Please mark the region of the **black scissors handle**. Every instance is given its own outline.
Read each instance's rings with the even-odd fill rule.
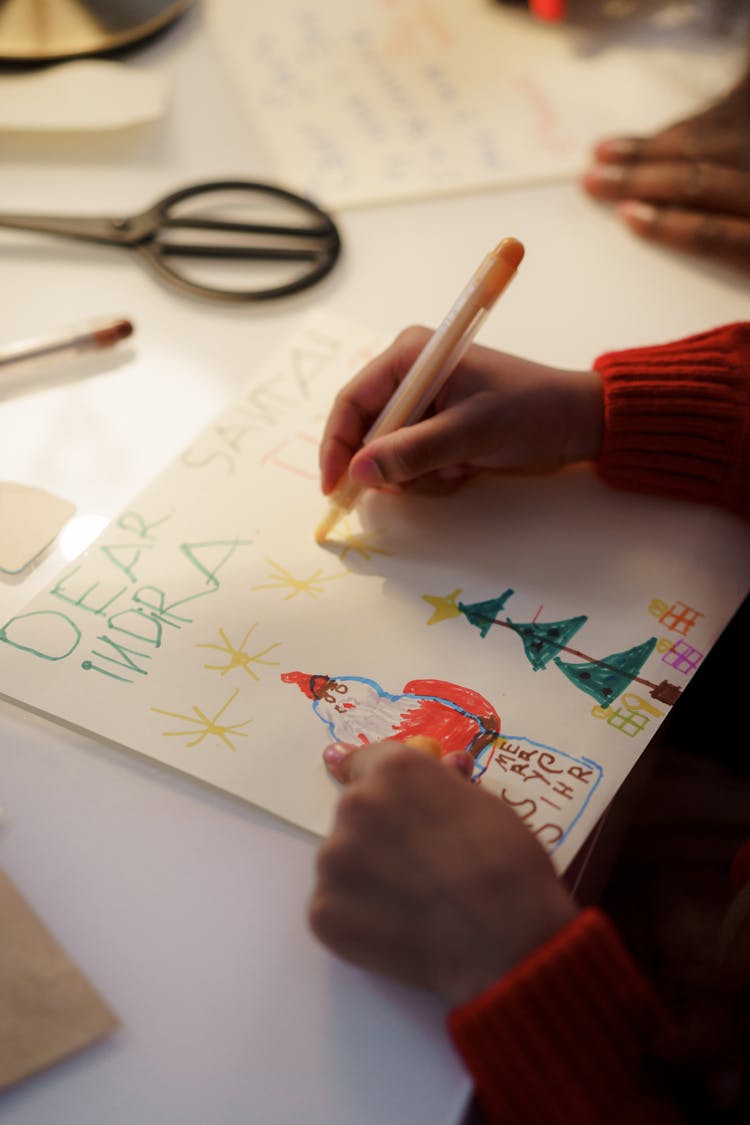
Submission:
[[[165,197],[151,208],[132,219],[134,243],[153,272],[169,283],[185,292],[222,300],[261,301],[294,293],[309,287],[329,273],[338,259],[341,249],[340,234],[331,216],[311,200],[274,184],[247,180],[220,180],[195,184],[178,190]],[[299,262],[308,263],[309,268],[291,280],[277,285],[251,289],[231,290],[208,287],[194,282],[168,261],[173,257],[254,261]],[[311,219],[309,223],[238,222],[173,214],[185,201],[201,195],[223,192],[245,191],[293,206]],[[258,234],[266,240],[258,244],[194,243],[169,241],[169,232],[190,230],[247,237]]]

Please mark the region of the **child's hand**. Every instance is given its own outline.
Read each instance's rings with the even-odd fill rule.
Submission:
[[[448,755],[441,760],[395,741],[355,748],[331,746],[324,756],[334,777],[345,783],[332,832],[319,851],[316,886],[309,905],[309,919],[315,935],[338,956],[403,982],[429,989],[453,1007],[471,999],[572,920],[579,910],[555,872],[547,853],[512,809],[495,796],[470,783],[463,754]]]
[[[548,367],[476,345],[470,348],[423,420],[379,438],[361,448],[361,441],[431,335],[426,328],[412,327],[402,331],[393,344],[364,367],[337,396],[322,438],[320,462],[323,493],[329,494],[347,471],[354,482],[366,487],[396,486],[420,492],[445,493],[481,470],[517,473],[549,473],[573,463],[597,457],[602,431],[602,395],[600,379],[596,372],[574,372]]]

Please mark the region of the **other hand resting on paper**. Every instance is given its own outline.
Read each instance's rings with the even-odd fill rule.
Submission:
[[[593,150],[594,163],[582,176],[583,188],[595,198],[617,202],[620,215],[635,233],[656,242],[750,271],[750,69],[726,95],[699,112],[647,137],[611,137],[601,140]]]
[[[473,761],[465,751],[439,760],[394,741],[354,749],[335,743],[325,752],[328,768],[337,780],[348,783],[337,810],[334,830],[319,852],[317,885],[309,906],[310,925],[318,938],[341,956],[406,983],[427,988],[452,1006],[471,999],[574,918],[579,911],[558,877],[546,852],[516,814],[497,797],[469,783]]]

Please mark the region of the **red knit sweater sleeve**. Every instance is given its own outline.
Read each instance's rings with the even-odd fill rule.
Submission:
[[[670,344],[606,353],[593,364],[602,377],[604,390],[604,433],[601,453],[595,466],[598,474],[608,485],[717,505],[750,517],[750,323],[736,323],[707,331]]]
[[[590,908],[480,996],[449,1013],[448,1029],[474,1080],[477,1098],[489,1125],[634,1125],[675,1125],[684,1121],[669,1099],[659,1095],[652,1070],[661,1056],[671,1053],[672,1030],[659,1001],[627,953],[614,928],[598,910]]]

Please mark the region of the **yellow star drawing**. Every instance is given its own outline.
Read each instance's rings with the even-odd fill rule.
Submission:
[[[252,587],[252,591],[264,589],[290,589],[284,600],[289,600],[301,593],[305,593],[314,598],[323,593],[323,584],[345,576],[346,571],[331,575],[324,575],[321,569],[317,569],[308,579],[300,579],[295,577],[286,569],[271,559],[267,559],[276,572],[269,575],[270,583]]]
[[[451,594],[442,597],[438,596],[422,595],[422,599],[434,607],[434,611],[427,623],[429,625],[435,624],[447,619],[460,616],[461,612],[457,604],[457,599],[461,592],[461,588],[457,588]]]
[[[372,545],[370,540],[383,533],[381,528],[367,532],[362,530],[353,532],[347,532],[342,544],[342,549],[339,553],[339,559],[344,560],[350,551],[357,553],[367,561],[376,554],[389,556],[390,552]]]
[[[234,648],[223,629],[219,628],[218,632],[224,643],[223,645],[207,643],[199,643],[196,647],[210,648],[226,654],[231,658],[226,665],[203,665],[207,670],[219,670],[222,677],[235,668],[243,668],[256,682],[260,680],[259,675],[249,666],[253,663],[269,666],[278,666],[278,662],[261,659],[268,653],[280,645],[281,641],[270,645],[257,654],[251,654],[245,651],[245,645],[250,635],[256,627],[257,622],[248,629],[239,646]]]
[[[196,706],[191,707],[196,716],[172,712],[154,707],[150,710],[196,725],[196,729],[188,730],[162,732],[164,736],[198,736],[186,744],[189,748],[196,745],[210,734],[220,738],[232,751],[236,749],[228,736],[246,737],[246,733],[238,729],[253,721],[249,720],[232,725],[223,725],[218,723],[218,719],[233,701],[238,693],[239,687],[233,693],[212,719],[206,716],[200,708]]]

